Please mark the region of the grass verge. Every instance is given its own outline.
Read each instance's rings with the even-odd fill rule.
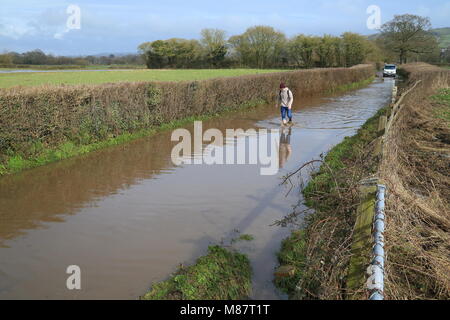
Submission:
[[[343,142],[337,145],[328,152],[319,171],[314,173],[307,186],[303,191],[306,205],[315,209],[315,213],[308,216],[302,229],[293,232],[290,237],[284,240],[278,255],[278,259],[281,266],[292,266],[296,269],[292,275],[276,279],[275,284],[292,299],[345,299],[350,292],[346,292],[346,279],[348,266],[350,258],[351,238],[356,218],[355,214],[359,199],[357,189],[358,182],[372,173],[376,172],[378,160],[371,155],[374,140],[377,136],[378,118],[386,112],[386,108],[382,108],[360,128],[356,135],[345,138]]]
[[[142,297],[143,300],[232,300],[247,299],[251,292],[251,279],[252,273],[250,263],[247,257],[240,253],[231,251],[219,246],[210,246],[207,255],[199,258],[195,264],[189,267],[180,267],[178,271],[166,281],[153,284],[149,292]]]
[[[252,241],[254,240],[254,236],[249,234],[243,234],[238,237],[234,239],[233,238],[231,242],[232,244],[234,243],[244,241]]]
[[[412,85],[421,79],[420,84],[403,100],[402,105],[390,130],[384,148],[379,177],[385,182],[388,191],[386,201],[387,205],[385,212],[388,221],[385,232],[387,262],[385,268],[385,295],[387,299],[404,300],[448,300],[450,296],[450,277],[448,272],[450,264],[450,186],[450,130],[449,123],[450,91],[450,72],[424,64],[410,64],[403,67],[408,74],[408,84]]]
[[[448,126],[450,127],[450,89],[446,88],[448,89],[441,89],[437,95],[432,96],[432,100],[437,104],[433,111],[435,116],[439,119],[446,121]]]
[[[331,94],[340,93],[347,91],[356,90],[367,86],[373,82],[375,78],[373,76],[369,78],[361,81],[355,82],[337,87],[331,90],[327,91],[327,94]]]

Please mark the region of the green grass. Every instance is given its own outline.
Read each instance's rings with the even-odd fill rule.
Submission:
[[[254,240],[254,236],[249,234],[243,234],[238,237],[234,239],[232,239],[232,243],[243,241],[252,241]]]
[[[150,291],[141,298],[144,300],[232,300],[247,299],[251,292],[251,280],[252,272],[250,263],[247,257],[240,253],[231,251],[218,246],[210,246],[207,255],[199,258],[194,265],[186,268],[182,267],[172,276],[168,280],[151,285]]]
[[[321,168],[318,172],[314,174],[311,180],[303,191],[306,200],[306,204],[317,209],[325,210],[325,211],[330,209],[326,202],[315,203],[312,196],[318,190],[325,193],[330,192],[335,186],[335,182],[331,173],[327,167],[328,166],[333,172],[337,172],[342,169],[346,168],[346,160],[353,158],[368,144],[375,139],[378,125],[378,120],[381,115],[385,114],[387,108],[381,108],[374,116],[367,120],[365,124],[359,129],[357,134],[351,137],[345,137],[343,141],[331,149],[327,154],[324,160],[327,166],[323,166]],[[371,174],[373,172],[368,172],[367,175]]]
[[[437,105],[434,110],[434,113],[436,117],[443,120],[447,122],[447,123],[450,128],[450,88],[446,88],[448,89],[441,89],[438,94],[433,96],[432,98],[436,103],[437,101]]]
[[[231,77],[252,74],[258,74],[275,72],[279,72],[283,70],[239,69],[208,69],[186,70],[157,70],[140,69],[136,70],[107,71],[67,72],[17,73],[8,73],[0,74],[0,88],[5,88],[19,86],[55,85],[98,84],[114,82],[153,81],[188,81],[199,80],[222,77]]]
[[[306,257],[306,247],[305,230],[297,230],[292,232],[289,238],[283,240],[280,251],[278,253],[278,260],[281,266],[286,265],[295,267],[295,274],[291,277],[287,277],[275,278],[275,285],[283,292],[287,294],[291,297],[295,296],[296,287],[302,277],[307,276],[303,273]]]
[[[370,77],[370,78],[357,82],[352,83],[344,85],[339,86],[335,88],[328,90],[327,93],[328,94],[338,93],[347,91],[356,90],[369,85],[370,84],[374,81],[375,77]]]
[[[113,138],[110,138],[104,141],[94,143],[86,145],[76,145],[70,141],[65,143],[54,149],[42,149],[37,151],[38,155],[29,159],[25,159],[20,155],[13,155],[8,158],[4,164],[0,164],[0,176],[6,174],[16,173],[23,170],[40,166],[76,156],[79,156],[93,151],[112,146],[117,145],[139,138],[155,133],[156,129],[150,129],[146,130],[142,130],[135,133],[126,133]]]

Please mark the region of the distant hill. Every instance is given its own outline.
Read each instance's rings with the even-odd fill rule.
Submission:
[[[367,39],[372,40],[376,40],[380,35],[380,33],[375,34],[369,35],[368,34]]]
[[[119,52],[113,53],[115,52],[112,52],[108,53],[104,53],[94,54],[92,55],[96,57],[107,56],[114,55],[116,57],[121,57],[129,55],[135,55],[138,53],[136,52]]]
[[[106,53],[91,54],[73,55],[69,55],[66,57],[76,58],[89,56],[100,57],[107,57],[111,55],[112,55],[115,57],[121,57],[129,55],[136,55],[139,53],[135,52],[124,52],[120,53],[116,52],[117,53],[111,52],[104,52]]]
[[[446,48],[450,47],[450,27],[445,27],[447,28],[442,28],[432,29],[433,34],[437,36],[439,41],[439,46],[442,48]]]
[[[431,32],[438,38],[439,46],[439,47],[443,48],[447,48],[450,47],[450,27],[445,27],[447,28],[440,28],[432,29]],[[368,36],[368,39],[373,40],[379,37],[379,34],[373,34]]]

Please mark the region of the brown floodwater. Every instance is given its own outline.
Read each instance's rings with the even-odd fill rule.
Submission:
[[[288,215],[301,196],[297,187],[289,192],[289,186],[280,186],[281,177],[292,171],[305,162],[317,158],[347,136],[353,135],[366,120],[389,101],[393,82],[376,80],[369,87],[346,94],[327,98],[297,99],[295,103],[295,125],[280,136],[279,163],[283,166],[276,175],[266,176],[260,174],[260,165],[173,165],[171,158],[172,147],[177,143],[171,142],[171,132],[162,132],[150,137],[13,175],[0,178],[0,299],[135,299],[144,294],[151,283],[163,280],[176,270],[179,263],[190,264],[207,251],[207,245],[225,243],[240,234],[252,234],[254,241],[234,243],[234,247],[249,255],[254,272],[252,299],[285,299],[272,285],[274,269],[277,265],[276,253],[282,240],[289,235],[289,227],[272,226],[274,222]],[[273,106],[261,106],[256,109],[228,114],[220,118],[203,122],[203,129],[216,128],[225,134],[225,129],[280,129],[278,109]],[[70,291],[66,287],[66,270],[69,265],[78,265],[81,269],[81,290]],[[234,139],[225,139],[226,147],[259,137],[242,135]],[[193,134],[193,124],[185,126]]]

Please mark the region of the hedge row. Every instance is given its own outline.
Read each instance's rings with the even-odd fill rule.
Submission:
[[[82,145],[100,141],[128,132],[132,132],[191,116],[220,112],[227,108],[237,108],[246,102],[264,100],[271,103],[275,98],[280,80],[286,82],[297,97],[319,95],[343,85],[369,78],[374,72],[372,65],[361,65],[350,68],[317,69],[244,76],[232,78],[222,78],[190,82],[139,82],[133,83],[127,82],[97,85],[18,87],[0,90],[0,164],[8,155],[19,154],[27,158],[33,148],[54,148],[68,141]]]

